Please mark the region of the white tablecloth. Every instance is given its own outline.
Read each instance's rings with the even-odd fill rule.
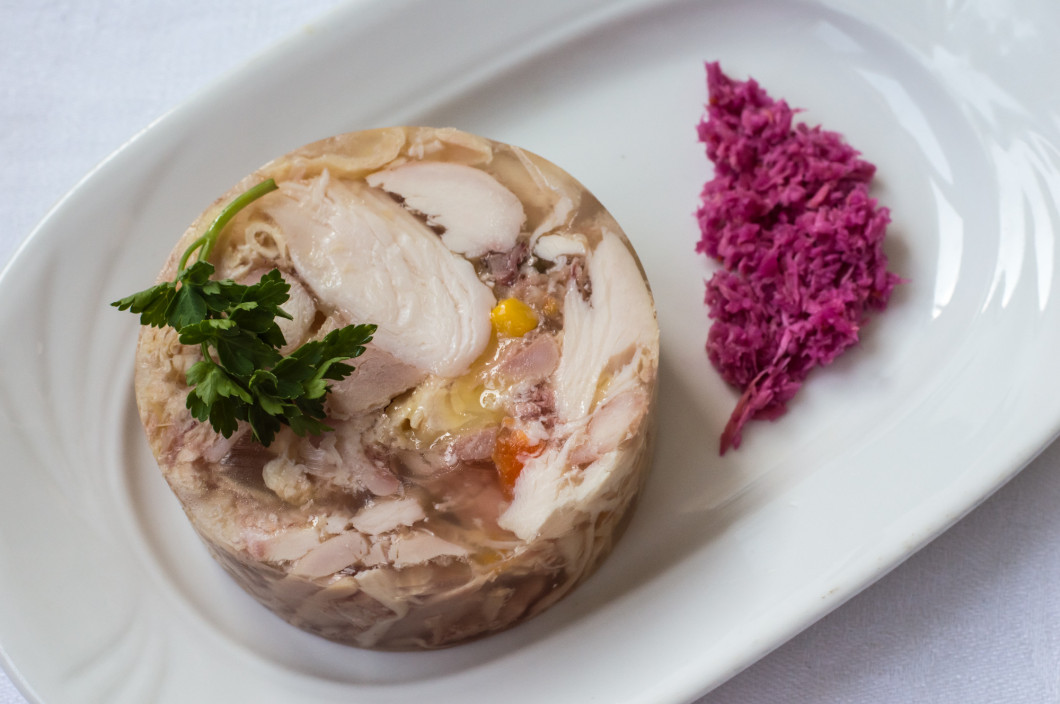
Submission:
[[[1060,447],[1057,443],[981,507],[881,581],[702,700],[701,704],[942,703],[1060,702],[1060,555]],[[50,207],[103,157],[168,109],[337,3],[333,0],[255,0],[0,0],[0,223],[0,264],[7,264],[21,242]],[[0,704],[22,704],[26,700],[0,672]]]

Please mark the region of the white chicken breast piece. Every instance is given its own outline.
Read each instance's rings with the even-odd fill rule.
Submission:
[[[342,313],[348,320],[379,321],[373,343],[401,361],[424,371],[448,377],[462,374],[484,349],[490,336],[489,313],[495,302],[492,292],[479,279],[472,264],[443,245],[436,234],[392,200],[358,182],[343,182],[326,172],[307,181],[291,181],[280,184],[280,192],[261,207],[286,235],[290,256],[300,277],[324,304]]]
[[[442,228],[441,240],[451,251],[471,257],[479,257],[489,252],[510,251],[515,245],[526,217],[520,199],[488,173],[465,165],[443,162],[412,162],[366,176],[367,183],[399,196],[407,208],[425,215],[429,225]]]
[[[500,524],[526,541],[542,535],[557,536],[571,529],[567,519],[574,512],[611,510],[599,496],[600,489],[617,478],[620,457],[615,452],[626,436],[637,433],[650,405],[646,393],[630,394],[630,382],[646,372],[654,375],[658,333],[653,303],[646,287],[628,285],[641,277],[635,258],[618,236],[604,229],[600,242],[588,258],[587,266],[591,293],[585,300],[575,281],[568,282],[565,296],[562,352],[554,378],[556,416],[560,429],[570,429],[565,442],[540,455],[530,458],[520,475],[514,499],[500,519]],[[569,464],[576,462],[584,467],[576,484],[569,481]]]
[[[325,405],[331,432],[302,438],[286,427],[267,448],[257,445],[244,424],[227,440],[189,416],[185,373],[202,352],[180,344],[172,329],[144,328],[136,355],[136,393],[143,426],[162,472],[209,551],[246,591],[292,625],[337,642],[365,648],[400,650],[442,648],[512,627],[555,604],[593,572],[618,538],[650,465],[659,340],[652,295],[632,248],[615,220],[580,184],[556,166],[517,148],[451,129],[398,128],[344,134],[309,145],[261,167],[205,211],[178,242],[161,275],[172,278],[180,255],[232,198],[263,179],[274,178],[280,188],[255,201],[229,222],[211,254],[219,275],[250,282],[276,267],[291,287],[290,320],[282,323],[289,349],[348,324],[375,323],[379,330],[352,374],[332,386]]]
[[[564,423],[587,417],[595,401],[598,386],[606,371],[612,374],[633,361],[638,352],[652,349],[657,343],[658,332],[653,303],[646,287],[628,285],[641,277],[636,260],[622,241],[610,232],[604,231],[600,241],[586,261],[592,294],[586,299],[573,281],[568,284],[564,299],[563,350],[556,373],[556,400],[559,419]]]

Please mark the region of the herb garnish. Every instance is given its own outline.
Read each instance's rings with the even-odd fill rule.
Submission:
[[[212,280],[215,269],[207,260],[223,228],[242,208],[278,187],[271,178],[246,191],[226,206],[202,236],[195,240],[182,255],[175,278],[114,302],[110,305],[140,315],[141,325],[175,328],[182,344],[200,346],[203,358],[188,369],[185,382],[191,387],[185,404],[198,421],[209,421],[213,428],[227,438],[235,432],[239,419],[249,423],[255,440],[269,446],[282,425],[288,425],[297,435],[318,434],[332,429],[325,424],[324,399],[330,388],[327,382],[341,380],[355,369],[343,361],[361,356],[377,327],[369,324],[351,325],[332,331],[319,340],[308,341],[284,357],[278,350],[287,344],[275,318],[292,318],[279,306],[288,300],[290,287],[275,268],[253,285],[241,285],[230,279]]]

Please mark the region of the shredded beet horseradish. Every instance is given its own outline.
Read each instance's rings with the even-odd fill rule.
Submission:
[[[714,178],[705,184],[697,215],[703,235],[696,249],[724,265],[707,283],[705,299],[712,322],[706,346],[709,358],[727,382],[744,390],[721,436],[720,453],[740,445],[742,427],[750,419],[774,419],[782,413],[813,367],[828,364],[858,340],[858,331],[870,310],[883,310],[899,277],[887,271],[887,258],[881,249],[890,212],[867,194],[875,170],[839,134],[793,122],[794,111],[782,100],[775,101],[752,79],[742,82],[729,79],[716,62],[707,64],[709,104],[697,131],[715,168]]]

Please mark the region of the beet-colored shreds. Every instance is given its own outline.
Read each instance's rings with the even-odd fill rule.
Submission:
[[[814,366],[830,364],[840,353],[858,341],[859,329],[870,310],[883,310],[899,277],[887,270],[887,258],[881,249],[890,212],[867,194],[875,169],[837,133],[793,123],[794,111],[782,100],[775,101],[752,79],[742,82],[729,79],[716,62],[707,64],[709,104],[697,131],[715,168],[714,178],[705,184],[697,215],[703,236],[695,249],[719,261],[724,266],[707,282],[705,300],[713,321],[706,344],[709,359],[726,381],[744,391],[721,436],[720,452],[740,446],[742,426],[749,420],[779,417]]]

